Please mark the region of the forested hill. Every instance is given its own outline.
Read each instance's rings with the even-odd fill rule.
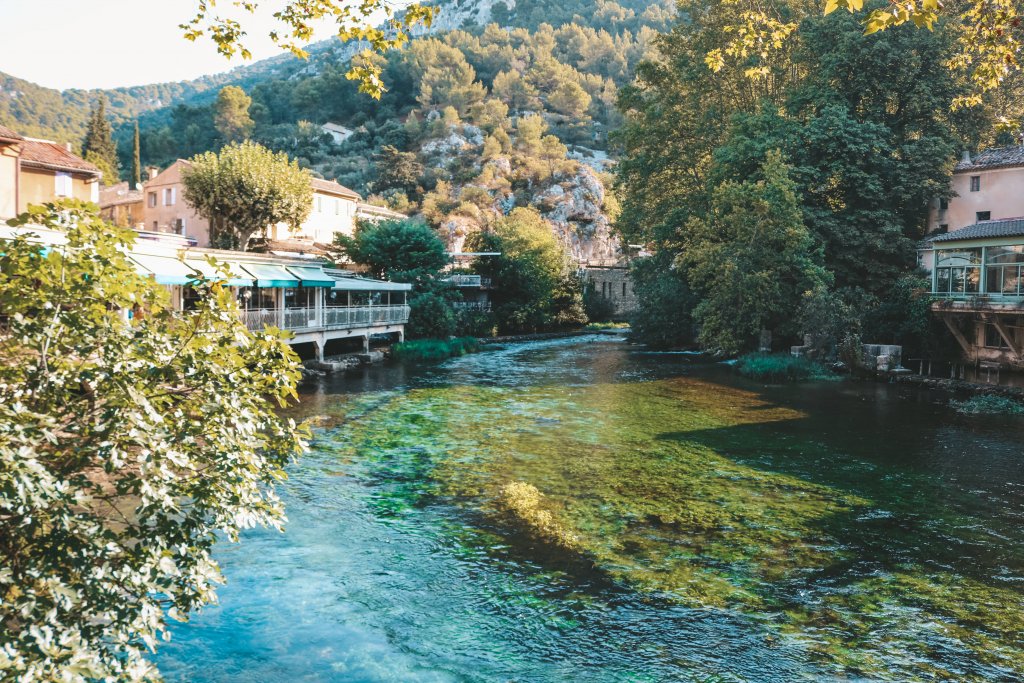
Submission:
[[[335,40],[315,44],[308,62],[284,56],[195,81],[105,91],[124,170],[129,164],[132,121],[140,120],[142,163],[159,165],[221,147],[228,139],[215,125],[214,100],[224,85],[240,85],[250,97],[251,138],[265,146],[286,152],[318,174],[352,187],[378,203],[424,217],[458,249],[466,236],[517,206],[531,206],[544,217],[578,260],[614,260],[619,254],[609,226],[618,205],[609,192],[608,134],[621,123],[615,104],[619,89],[631,80],[636,66],[650,54],[655,36],[671,27],[675,12],[673,0],[650,3],[633,0],[507,0],[443,1],[433,26],[404,48],[380,57],[388,90],[379,102],[357,92],[356,84],[345,77],[354,49]],[[90,102],[98,92],[49,90],[11,79],[0,100],[0,122],[28,134],[75,141],[82,139]],[[319,128],[328,121],[353,129],[351,139],[338,146]]]

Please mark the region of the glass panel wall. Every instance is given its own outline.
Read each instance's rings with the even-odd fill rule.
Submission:
[[[974,294],[979,292],[981,277],[981,269],[982,249],[971,249],[945,250],[936,251],[936,285],[935,292],[941,294]]]
[[[243,287],[238,289],[238,301],[241,308],[245,310],[276,309],[276,304],[275,297],[273,288],[259,287]]]
[[[296,288],[283,288],[284,304],[285,309],[306,308],[314,308],[316,304],[316,294],[317,288],[309,287],[300,287]]]
[[[1024,285],[1022,285],[1022,275],[1024,275],[1024,245],[989,247],[986,251],[986,287],[987,293],[999,296],[1019,296],[1024,295]]]

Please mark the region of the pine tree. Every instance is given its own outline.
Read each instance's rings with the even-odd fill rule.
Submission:
[[[131,179],[132,189],[138,189],[141,185],[140,139],[140,135],[138,121],[136,120],[134,124],[133,153],[131,175]]]
[[[86,159],[95,163],[104,171],[104,179],[107,183],[118,182],[118,160],[116,146],[112,138],[112,131],[111,126],[106,116],[106,98],[102,94],[97,101],[96,107],[92,110],[89,123],[83,145],[83,153]]]

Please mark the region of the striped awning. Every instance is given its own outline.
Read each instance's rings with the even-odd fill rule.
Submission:
[[[262,288],[283,288],[298,287],[301,281],[281,265],[269,263],[242,263],[241,268],[256,279],[256,286]]]
[[[285,268],[300,280],[303,287],[333,287],[336,280],[324,272],[322,267],[318,265],[289,265]]]

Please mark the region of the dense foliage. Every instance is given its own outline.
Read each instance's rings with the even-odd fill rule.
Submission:
[[[919,298],[898,296],[907,309],[893,312],[893,293],[902,277],[915,269],[915,243],[923,234],[930,199],[948,193],[948,175],[962,140],[979,140],[988,126],[987,110],[951,113],[950,104],[965,88],[953,73],[933,66],[950,56],[951,36],[943,27],[929,33],[904,26],[869,37],[849,14],[817,15],[794,3],[790,11],[801,20],[792,39],[759,63],[766,72],[752,80],[745,64],[726,59],[718,70],[708,69],[707,53],[730,43],[737,10],[733,3],[703,3],[657,42],[661,58],[639,66],[637,82],[623,91],[619,101],[628,120],[618,138],[626,151],[617,171],[623,207],[618,225],[626,240],[649,245],[656,253],[672,256],[702,296],[695,312],[705,344],[736,350],[754,347],[749,316],[744,314],[739,289],[730,300],[720,300],[713,328],[707,329],[711,290],[751,284],[744,279],[771,272],[758,266],[739,275],[708,279],[724,263],[715,255],[773,251],[769,241],[754,232],[720,232],[722,194],[763,176],[761,165],[772,150],[780,152],[796,203],[791,225],[807,232],[800,251],[825,269],[821,276],[805,280],[770,305],[777,320],[784,322],[781,343],[822,332],[788,322],[845,319],[845,330],[866,338],[920,346],[920,334],[908,327],[898,330],[884,321],[895,318],[917,320]],[[804,271],[804,256],[777,254],[776,276]],[[714,253],[691,248],[710,234],[721,244]],[[829,339],[818,346],[836,349],[841,339]]]
[[[518,208],[494,223],[492,232],[473,234],[467,244],[473,251],[500,254],[496,256],[481,256],[473,262],[473,269],[480,275],[490,279],[494,288],[492,300],[499,331],[504,334],[538,331],[555,326],[582,324],[586,322],[582,298],[582,287],[573,274],[564,250],[538,213],[530,209]]]
[[[107,184],[115,184],[119,179],[117,148],[112,138],[112,128],[106,114],[106,98],[101,95],[91,113],[88,126],[82,147],[84,158],[97,166],[103,174],[103,182]]]
[[[0,664],[6,680],[41,681],[154,680],[158,674],[144,656],[166,633],[165,616],[184,620],[190,611],[215,599],[214,586],[223,580],[210,552],[218,536],[237,541],[240,530],[260,525],[280,527],[285,517],[272,485],[284,476],[283,467],[304,448],[301,429],[274,409],[292,398],[299,373],[295,356],[276,332],[250,333],[241,322],[233,294],[215,282],[198,284],[203,296],[186,316],[172,311],[166,290],[138,273],[125,254],[135,234],[101,222],[82,202],[34,208],[11,223],[42,226],[62,233],[67,242],[43,250],[28,228],[5,243],[0,260],[0,499]]]
[[[246,249],[251,236],[261,234],[271,225],[285,223],[291,227],[298,227],[308,216],[312,207],[312,192],[309,173],[282,153],[274,153],[253,142],[226,145],[219,153],[208,153],[194,157],[182,171],[185,198],[196,211],[210,222],[210,242],[213,247],[227,249]]]

